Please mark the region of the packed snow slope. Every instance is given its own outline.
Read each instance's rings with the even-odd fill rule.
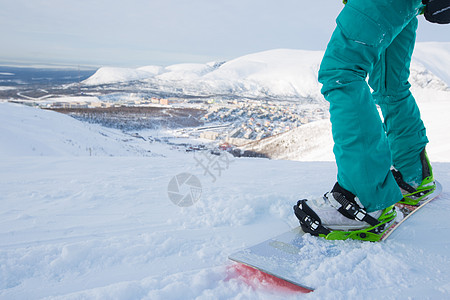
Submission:
[[[320,91],[320,85],[317,80],[317,74],[323,54],[323,51],[311,51],[287,49],[277,49],[247,55],[225,62],[215,62],[204,64],[179,64],[166,67],[150,66],[135,69],[102,67],[93,75],[84,81],[85,85],[97,85],[130,82],[138,82],[143,85],[158,86],[160,91],[171,92],[175,91],[190,95],[229,95],[245,97],[302,98],[311,101],[323,101]],[[436,88],[444,88],[450,85],[450,43],[418,43],[413,57],[411,83],[423,88],[429,86]]]
[[[450,110],[449,91],[445,83],[422,64],[413,70],[411,82],[426,125],[430,141],[428,149],[436,177],[444,187],[442,195],[414,216],[385,243],[341,242],[344,252],[331,263],[325,262],[308,277],[317,279],[318,290],[309,294],[297,294],[277,290],[257,280],[248,284],[227,258],[230,253],[262,241],[299,225],[291,209],[298,199],[322,196],[336,181],[336,167],[332,160],[329,124],[325,121],[310,124],[275,141],[289,147],[287,158],[301,161],[254,159],[239,159],[224,155],[211,157],[205,152],[188,153],[175,150],[166,145],[145,141],[121,132],[83,123],[58,113],[7,103],[0,104],[0,299],[355,299],[450,298],[450,195],[447,191],[450,184],[450,150],[448,116]],[[180,207],[171,202],[168,191],[176,192],[170,182],[180,173],[188,173],[197,177],[201,185],[198,201],[187,207]],[[190,196],[192,189],[182,184],[177,193]],[[267,83],[273,82],[284,71],[273,69],[274,78],[266,77]],[[164,70],[150,67],[148,72],[164,75]],[[180,66],[201,73],[201,66]],[[297,153],[293,150],[299,142],[306,145]],[[312,81],[308,93],[313,93],[318,82]],[[448,58],[439,63],[443,65],[450,63]],[[224,66],[209,66],[219,70]],[[256,64],[253,70],[263,70]],[[319,239],[317,251],[321,251]]]

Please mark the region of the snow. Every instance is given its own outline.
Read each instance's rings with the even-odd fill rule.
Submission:
[[[439,85],[415,84],[414,89],[430,139],[428,152],[433,164],[435,176],[444,186],[444,193],[395,232],[392,238],[384,243],[339,242],[341,251],[332,263],[323,264],[308,277],[309,282],[319,277],[324,284],[311,294],[280,292],[256,280],[249,286],[227,258],[229,254],[293,228],[299,224],[292,212],[292,205],[299,199],[320,196],[335,183],[336,167],[330,159],[332,147],[326,120],[309,124],[311,131],[303,129],[298,135],[302,140],[313,142],[300,153],[291,152],[299,161],[235,158],[221,155],[207,170],[200,165],[211,158],[200,152],[194,154],[176,151],[162,145],[152,144],[118,131],[84,123],[54,112],[8,103],[0,103],[0,254],[0,299],[306,299],[417,298],[444,299],[450,297],[450,242],[447,237],[450,230],[450,196],[446,189],[450,184],[450,145],[448,135],[449,90]],[[271,55],[283,56],[291,50],[275,50],[225,63],[220,66],[209,64],[208,68],[196,65],[173,67],[171,72],[184,72],[187,68],[192,76],[223,78],[236,76],[236,81],[256,77],[259,83],[272,84],[269,74],[287,75],[268,60]],[[168,184],[174,176],[184,172],[191,173],[201,181],[201,198],[190,207],[178,207],[168,197]],[[292,76],[305,74],[305,81],[312,76],[317,64],[310,64],[306,72],[287,65],[287,57],[285,67]],[[294,50],[296,63],[308,65],[309,57]],[[321,240],[311,237],[311,252],[320,251]],[[307,84],[307,94],[316,93],[317,81]],[[147,74],[159,74],[159,68],[150,69]],[[322,152],[317,152],[317,144],[323,144]]]
[[[188,80],[192,79],[196,79],[209,72],[214,69],[210,65],[206,64],[191,64],[187,63],[183,64],[172,65],[165,68],[166,72],[157,78],[176,81],[177,80],[187,79]]]
[[[96,73],[84,81],[82,82],[88,85],[108,84],[112,83],[132,81],[144,79],[155,75],[159,73],[159,68],[151,66],[135,69],[114,67],[103,67],[98,69]]]
[[[0,124],[0,156],[4,157],[23,156],[69,156],[126,155],[128,149],[124,145],[119,143],[114,137],[123,138],[123,135],[110,129],[102,128],[98,126],[90,124],[82,123],[68,116],[56,113],[52,111],[40,110],[29,107],[4,103],[0,103],[0,118],[2,121]]]
[[[311,51],[284,49],[276,49],[262,52],[241,57],[226,63],[216,70],[205,76],[205,80],[216,82],[222,82],[221,90],[238,90],[241,88],[251,91],[260,91],[261,94],[265,94],[273,96],[288,96],[306,98],[310,97],[315,99],[320,97],[320,87],[317,81],[317,74],[322,56],[324,52],[318,51]]]
[[[262,141],[248,144],[240,148],[257,152],[268,153],[272,159],[294,160],[301,161],[334,161],[333,148],[333,144],[330,121],[326,119],[305,124],[290,131],[264,139]]]

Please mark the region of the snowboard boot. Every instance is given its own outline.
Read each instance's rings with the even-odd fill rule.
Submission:
[[[329,240],[340,240],[353,239],[367,241],[379,241],[385,232],[394,221],[397,215],[394,205],[378,211],[367,213],[355,195],[341,187],[337,182],[331,192],[327,193],[321,198],[310,200],[300,200],[294,207],[294,211],[304,232],[317,236],[323,237]]]
[[[426,152],[424,148],[420,154],[420,158],[422,166],[422,182],[416,187],[404,181],[401,172],[395,169],[395,168],[391,170],[393,174],[395,179],[401,190],[403,195],[403,199],[398,203],[409,205],[413,205],[415,206],[420,205],[423,200],[426,200],[429,195],[432,194],[436,187],[431,165]]]

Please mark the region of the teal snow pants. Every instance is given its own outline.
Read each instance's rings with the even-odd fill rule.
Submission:
[[[421,182],[420,153],[428,141],[416,102],[409,90],[410,86],[408,82],[410,62],[415,42],[415,34],[418,22],[417,17],[422,8],[421,0],[349,0],[337,19],[337,26],[331,38],[321,64],[319,74],[319,81],[323,84],[322,93],[330,105],[330,114],[334,144],[334,152],[338,169],[338,181],[341,186],[355,194],[369,212],[385,208],[401,200],[402,195],[390,171],[391,164],[400,171],[406,180]],[[376,103],[380,106],[384,120],[383,124],[376,107]],[[369,84],[365,81],[369,75]]]

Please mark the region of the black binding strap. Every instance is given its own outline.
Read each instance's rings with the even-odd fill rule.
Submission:
[[[337,182],[332,191],[332,197],[342,206],[337,209],[341,214],[350,219],[355,219],[359,221],[365,222],[372,226],[377,226],[380,222],[369,214],[355,202],[355,195],[341,187]],[[307,204],[307,200],[300,200],[294,207],[295,214],[299,220],[303,231],[316,235],[323,234],[328,235],[331,231],[321,224],[320,218]],[[347,200],[349,199],[354,201]]]
[[[380,223],[379,221],[371,216],[362,208],[355,202],[356,195],[345,189],[338,184],[340,183],[336,183],[331,192],[333,197],[341,206],[338,210],[339,212],[348,218],[366,222],[372,226],[374,226]]]
[[[369,214],[357,204],[346,199],[342,194],[335,192],[333,194],[334,199],[341,204],[341,208],[337,210],[342,213],[345,216],[350,218],[351,219],[355,219],[359,221],[363,221],[366,222],[372,226],[378,225],[380,222]]]
[[[296,216],[299,220],[303,231],[310,234],[315,235],[324,234],[322,235],[327,235],[331,232],[327,228],[322,225],[320,219],[314,211],[306,204],[307,200],[299,200],[294,207],[294,211]]]
[[[404,181],[403,178],[402,174],[397,170],[395,169],[391,169],[391,171],[398,186],[402,189],[409,193],[415,193],[417,190],[413,187]]]

